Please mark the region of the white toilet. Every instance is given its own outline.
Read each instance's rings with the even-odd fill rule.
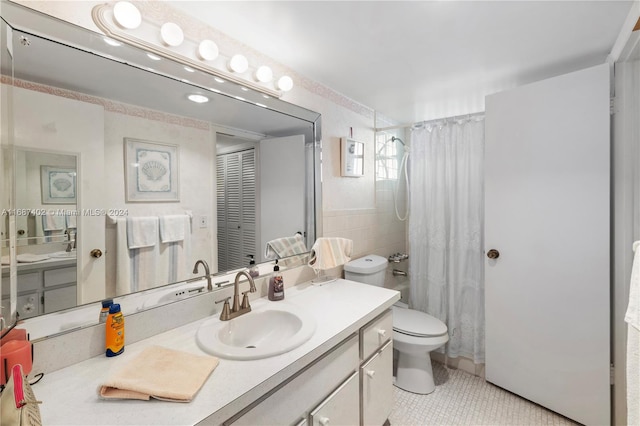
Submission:
[[[444,345],[449,339],[446,325],[441,321],[423,312],[407,308],[406,304],[399,302],[392,307],[393,313],[393,347],[398,350],[396,386],[407,391],[420,394],[429,394],[435,390],[435,386],[431,364],[430,352]],[[345,278],[354,281],[384,287],[387,264],[387,259],[376,255],[370,255],[351,261],[344,265]]]

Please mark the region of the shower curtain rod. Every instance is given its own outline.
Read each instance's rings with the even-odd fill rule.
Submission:
[[[454,120],[466,118],[470,118],[480,116],[484,116],[485,112],[481,110],[481,112],[472,113],[446,117],[435,119],[421,121],[409,124],[405,124],[380,128],[375,128],[374,131],[377,132],[392,130],[411,128],[422,126],[433,123],[446,120]]]

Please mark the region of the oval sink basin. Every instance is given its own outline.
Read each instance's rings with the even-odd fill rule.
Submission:
[[[47,255],[51,258],[76,258],[76,251],[67,252],[65,251],[62,251],[58,252],[50,253]]]
[[[278,306],[271,304],[228,321],[221,321],[216,317],[206,321],[199,328],[196,335],[196,339],[200,348],[206,352],[226,359],[247,360],[266,358],[288,352],[298,347],[310,339],[316,328],[315,319],[300,308],[294,305],[278,302]]]
[[[207,285],[206,281],[204,281],[176,288],[163,291],[159,290],[149,295],[145,300],[142,307],[147,308],[172,302],[181,300],[207,291]]]

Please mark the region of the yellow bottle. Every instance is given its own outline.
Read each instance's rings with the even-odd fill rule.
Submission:
[[[106,347],[106,357],[112,357],[123,353],[125,341],[124,318],[119,304],[112,304],[109,308],[109,314],[107,318],[106,325],[105,341]]]

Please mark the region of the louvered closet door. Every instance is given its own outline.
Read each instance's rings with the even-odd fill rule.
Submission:
[[[217,175],[218,243],[218,262],[220,270],[228,270],[242,267],[248,264],[248,255],[256,256],[255,231],[256,210],[255,205],[256,186],[255,169],[255,151],[253,149],[235,153],[219,155],[217,159]]]

